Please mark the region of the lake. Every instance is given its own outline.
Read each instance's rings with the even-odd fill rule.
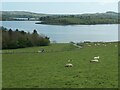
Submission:
[[[34,23],[39,21],[2,21],[2,26],[6,27],[6,28],[10,29],[10,28],[15,30],[16,29],[23,30],[27,32],[31,32],[35,29],[37,30],[39,34],[43,34],[49,37],[51,41],[55,41],[61,43],[66,43],[71,41],[75,42],[92,41],[106,41],[104,42],[113,41],[118,41],[118,25],[116,24],[110,24],[94,25],[64,25],[66,26],[60,25],[46,25],[40,24],[36,24]],[[0,23],[1,25],[1,20]]]

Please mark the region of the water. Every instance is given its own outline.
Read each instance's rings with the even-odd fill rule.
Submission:
[[[28,32],[32,32],[35,28],[37,30],[39,34],[43,34],[49,37],[50,37],[51,42],[52,41],[54,41],[62,43],[66,43],[71,41],[75,42],[90,41],[118,41],[118,25],[116,24],[112,24],[96,25],[69,25],[65,26],[57,25],[46,25],[40,24],[36,24],[34,23],[38,21],[3,21],[2,23],[2,27],[3,26],[9,29],[10,28],[15,30],[16,29],[23,30]]]

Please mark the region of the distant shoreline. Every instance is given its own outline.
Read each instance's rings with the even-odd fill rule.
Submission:
[[[39,23],[41,22],[34,20],[36,21],[35,24],[50,25],[54,25],[61,26],[67,26],[71,25],[69,26],[80,25],[118,25],[120,23],[105,23],[93,24],[58,24],[46,23]],[[7,21],[11,22],[9,21],[13,22],[11,21],[16,22],[14,21],[18,22],[17,21],[23,22],[28,21],[28,22],[32,22],[33,21],[23,20],[25,21],[21,20],[11,20],[1,21],[0,19],[0,22],[7,22]]]
[[[37,24],[50,25],[54,25],[65,26],[72,25],[70,26],[77,25],[109,25],[118,24],[120,23],[105,23],[93,24],[58,24],[52,23],[54,24],[50,23],[34,23]]]
[[[89,25],[104,24],[119,24],[120,22],[118,20],[119,17],[117,16],[120,14],[115,12],[109,11],[105,13],[101,13],[85,14],[80,14],[72,15],[74,14],[68,15],[62,15],[56,14],[58,15],[50,14],[44,14],[36,13],[20,11],[2,11],[2,18],[0,18],[0,21],[42,21],[40,22],[35,23],[37,24],[41,24],[56,25]]]

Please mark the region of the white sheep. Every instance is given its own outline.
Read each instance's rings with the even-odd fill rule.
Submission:
[[[98,64],[99,60],[90,60],[90,62],[97,62]]]
[[[101,45],[99,43],[96,45]]]
[[[38,51],[38,53],[41,53],[41,51]]]
[[[117,45],[114,46],[117,47]]]
[[[75,43],[72,45],[77,46],[77,44]]]
[[[73,64],[69,63],[64,66],[66,67],[73,67]]]
[[[94,56],[94,60],[96,60],[100,58],[99,56],[95,57]]]

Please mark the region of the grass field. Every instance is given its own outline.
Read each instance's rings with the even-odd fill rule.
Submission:
[[[25,48],[21,49],[9,50],[10,51],[14,51],[14,53],[3,54],[3,64],[3,88],[117,88],[118,86],[118,47],[114,47],[116,46],[114,45],[118,43],[106,43],[106,47],[102,44],[95,46],[92,42],[90,47],[88,44],[84,44],[84,45],[82,49],[80,49],[76,47],[71,44],[52,44],[49,46],[39,47],[35,47]],[[90,60],[92,60],[94,56],[100,56],[99,63],[90,63]],[[68,59],[72,59],[71,63],[75,66],[72,67],[64,67],[67,62],[68,64]],[[34,53],[41,49],[42,48],[46,49],[44,53]],[[7,52],[9,51],[8,50],[3,50],[3,52]],[[22,53],[24,52],[32,52],[30,53]]]

